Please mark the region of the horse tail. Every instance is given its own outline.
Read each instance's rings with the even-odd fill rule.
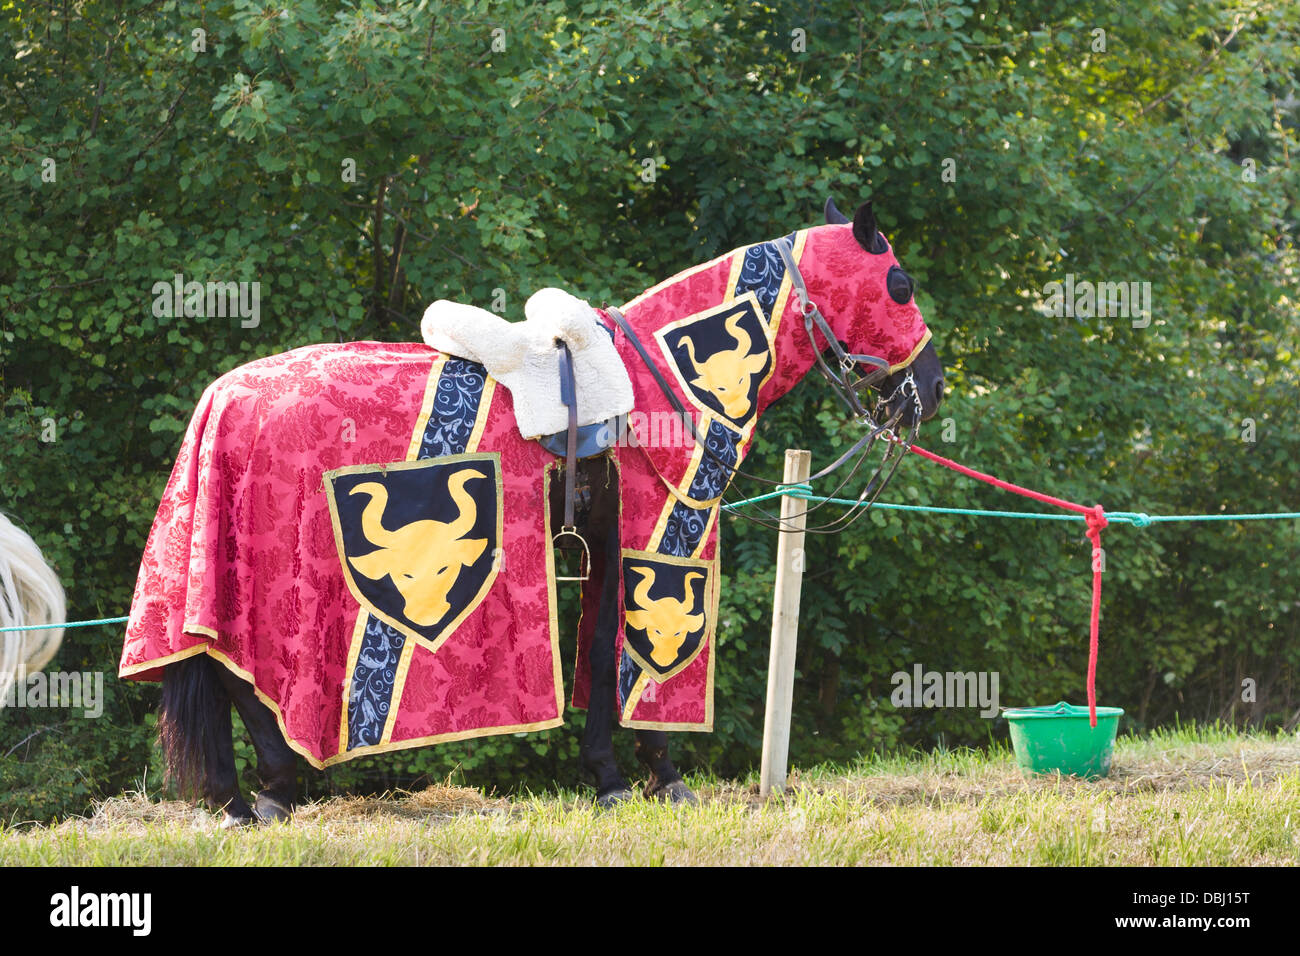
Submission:
[[[34,540],[5,516],[0,513],[0,627],[60,623],[66,619],[66,598],[59,577],[46,561]],[[46,628],[38,630],[9,631],[0,635],[0,707],[3,707],[10,688],[19,676],[37,672],[51,660],[60,645],[64,633],[62,628]]]
[[[166,666],[164,673],[162,699],[157,721],[158,737],[164,760],[165,782],[173,783],[184,799],[202,799],[208,796],[210,784],[217,776],[219,756],[229,744],[230,699],[215,669],[217,665],[205,654],[199,654]]]

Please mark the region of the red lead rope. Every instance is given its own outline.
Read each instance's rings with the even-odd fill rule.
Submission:
[[[928,451],[912,444],[909,450],[926,458],[965,475],[1017,494],[1084,515],[1087,526],[1087,536],[1093,544],[1093,576],[1089,658],[1087,676],[1087,694],[1091,727],[1096,727],[1096,703],[1095,682],[1098,651],[1102,571],[1101,531],[1109,524],[1101,505],[1089,507],[1031,490],[964,466],[952,460]]]

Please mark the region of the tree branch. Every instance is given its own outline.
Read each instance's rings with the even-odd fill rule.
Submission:
[[[384,301],[383,284],[386,271],[384,254],[382,247],[381,232],[384,215],[384,206],[388,183],[388,175],[380,177],[374,208],[372,235],[373,269],[374,270],[373,293],[375,308]]]

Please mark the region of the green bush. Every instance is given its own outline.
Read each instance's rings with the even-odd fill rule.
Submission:
[[[1149,513],[1264,511],[1297,507],[1295,294],[1297,9],[1291,4],[1240,8],[1223,0],[1157,7],[1064,2],[899,4],[872,10],[841,0],[805,7],[658,2],[610,9],[595,3],[297,3],[272,16],[256,3],[116,5],[92,0],[70,10],[8,7],[2,15],[0,198],[8,234],[0,250],[0,507],[30,527],[67,584],[74,619],[124,614],[144,539],[193,404],[208,381],[243,362],[311,342],[416,338],[423,306],[439,296],[487,305],[502,289],[511,315],[534,288],[558,283],[593,301],[619,302],[695,261],[814,222],[827,193],[847,207],[870,193],[908,271],[947,367],[951,397],[921,442],[987,471],[1070,498]],[[1080,526],[877,512],[814,550],[805,583],[792,754],[800,763],[902,744],[983,742],[991,728],[971,711],[894,709],[888,699],[895,670],[998,670],[1004,703],[1082,699],[1087,632],[1089,551]],[[1262,725],[1296,721],[1300,621],[1295,522],[1109,528],[1099,687],[1103,702],[1125,706],[1136,728],[1182,716]],[[53,817],[138,780],[151,760],[147,721],[158,691],[113,679],[120,629],[72,630],[54,667],[107,670],[110,706],[98,721],[69,718],[14,750],[44,715],[0,710],[0,813]],[[728,519],[716,733],[675,737],[682,764],[735,774],[753,766],[761,737],[774,536]],[[341,766],[312,787],[380,787],[460,771],[474,783],[507,788],[576,774],[576,733],[565,730],[418,751]],[[816,383],[802,386],[763,421],[749,466],[775,476],[785,446],[810,447],[820,464],[853,439]],[[1043,314],[1044,285],[1067,275],[1152,282],[1151,326]],[[261,281],[262,322],[153,317],[151,288],[179,271],[188,278]],[[908,461],[886,497],[897,501],[1022,509],[1030,506],[918,461]],[[1255,703],[1240,700],[1245,678],[1258,683]]]

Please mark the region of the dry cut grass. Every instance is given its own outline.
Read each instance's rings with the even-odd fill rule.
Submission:
[[[1111,777],[1093,782],[1054,776],[1024,779],[1005,750],[867,759],[849,767],[827,767],[793,774],[786,795],[762,801],[754,781],[691,780],[703,800],[697,808],[674,808],[639,800],[605,813],[595,810],[589,795],[564,792],[520,799],[491,798],[476,790],[442,784],[414,793],[328,799],[301,807],[290,824],[230,832],[219,830],[217,817],[184,804],[131,794],[105,801],[91,815],[47,827],[0,828],[0,864],[134,865],[880,865],[1296,865],[1300,860],[1300,743],[1291,737],[1242,737],[1215,732],[1183,731],[1142,740],[1120,740]]]

